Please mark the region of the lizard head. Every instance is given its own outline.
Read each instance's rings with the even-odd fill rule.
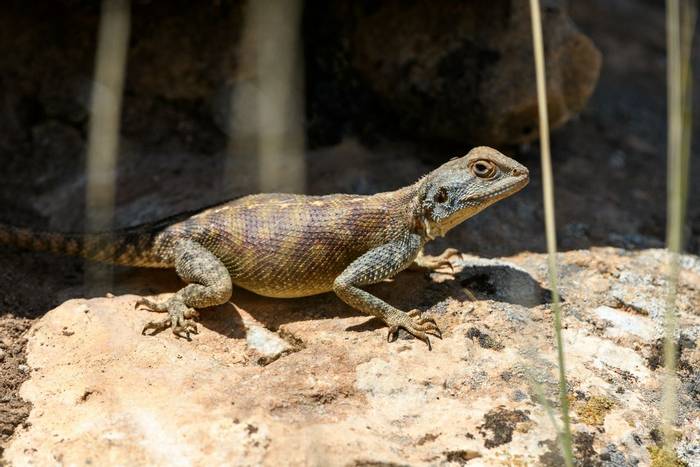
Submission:
[[[422,222],[425,234],[430,239],[443,235],[449,230],[494,203],[513,194],[526,186],[529,180],[529,173],[527,168],[514,160],[489,147],[476,147],[463,157],[454,158],[428,174],[422,181],[420,193],[420,213],[419,218]]]

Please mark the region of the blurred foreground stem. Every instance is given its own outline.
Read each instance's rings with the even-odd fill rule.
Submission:
[[[561,314],[560,299],[558,291],[558,271],[556,257],[557,250],[554,208],[554,196],[553,179],[550,150],[546,87],[545,63],[539,0],[530,0],[533,43],[536,71],[540,138],[546,237],[547,241],[549,282],[552,293],[552,307],[554,314],[554,324],[557,349],[559,376],[559,392],[561,411],[562,425],[559,435],[560,446],[565,463],[569,467],[573,466],[573,457],[571,437],[569,409],[565,364],[565,358],[561,328]]]
[[[669,453],[673,452],[675,442],[674,427],[677,411],[677,400],[678,382],[676,374],[676,336],[678,329],[676,310],[676,303],[680,264],[680,254],[683,248],[683,233],[687,200],[691,137],[692,105],[691,97],[692,93],[691,47],[696,17],[696,7],[692,0],[667,0],[667,122],[668,126],[667,157],[667,245],[669,252],[668,283],[667,300],[664,321],[665,332],[664,355],[665,374],[663,387],[662,406],[664,449]]]

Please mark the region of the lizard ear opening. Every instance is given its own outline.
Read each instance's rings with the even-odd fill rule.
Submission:
[[[447,189],[444,187],[440,187],[436,192],[433,197],[433,198],[436,203],[440,203],[440,204],[445,202],[448,200],[448,196]]]
[[[447,188],[443,186],[435,186],[427,185],[421,196],[422,217],[431,221],[435,221],[437,215],[439,218],[439,212],[444,209],[444,205],[449,199],[449,194]]]

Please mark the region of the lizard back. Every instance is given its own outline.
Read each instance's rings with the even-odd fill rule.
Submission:
[[[193,239],[215,254],[226,265],[234,284],[264,296],[277,297],[299,297],[331,291],[334,280],[350,263],[369,250],[404,235],[411,220],[410,212],[412,195],[408,189],[368,196],[338,194],[322,196],[279,194],[264,194],[248,196],[204,211],[167,229],[166,235]]]

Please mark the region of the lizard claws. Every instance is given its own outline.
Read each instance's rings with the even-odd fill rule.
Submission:
[[[412,310],[406,314],[401,323],[391,325],[388,331],[387,338],[387,342],[394,342],[398,337],[398,333],[399,329],[403,329],[418,339],[427,344],[429,350],[432,350],[432,348],[429,336],[431,336],[442,339],[442,334],[434,319],[429,317],[421,317],[419,310]]]
[[[143,305],[147,307],[150,311],[161,312],[168,312],[168,317],[164,319],[151,321],[145,324],[142,330],[142,334],[146,335],[146,331],[153,330],[152,335],[160,332],[169,327],[176,336],[186,338],[189,342],[191,339],[190,334],[198,334],[198,329],[196,323],[191,319],[199,316],[198,312],[194,309],[188,307],[180,301],[172,299],[162,303],[157,303],[145,298],[141,298],[136,303],[136,308]]]
[[[161,303],[158,303],[144,297],[140,297],[135,303],[134,308],[137,309],[142,306],[146,308],[150,311],[157,312],[166,312],[167,310],[166,305],[165,307],[165,302]]]
[[[414,260],[414,263],[408,268],[414,270],[423,270],[429,272],[435,271],[445,267],[449,267],[452,275],[455,271],[454,264],[448,259],[454,256],[461,257],[461,252],[454,248],[448,248],[443,253],[436,257],[420,256]]]

